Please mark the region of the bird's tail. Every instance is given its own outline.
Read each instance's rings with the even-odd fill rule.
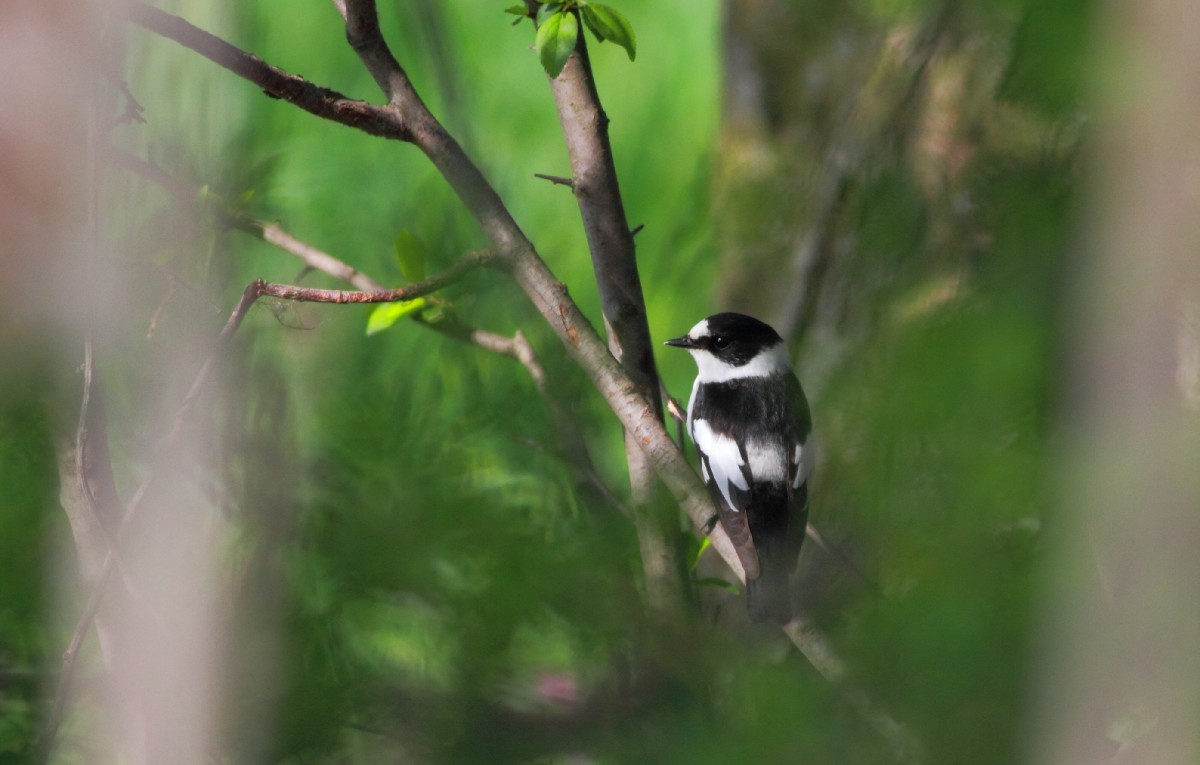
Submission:
[[[764,623],[786,624],[792,617],[792,613],[787,570],[782,566],[764,567],[759,578],[747,580],[746,585],[747,607],[749,617],[753,622]]]

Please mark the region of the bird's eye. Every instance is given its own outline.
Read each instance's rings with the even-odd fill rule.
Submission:
[[[713,346],[718,349],[722,349],[727,348],[730,342],[729,337],[718,335],[712,339]]]

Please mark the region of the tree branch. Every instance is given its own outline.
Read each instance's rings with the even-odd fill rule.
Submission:
[[[656,420],[662,422],[662,406],[659,394],[659,371],[655,363],[640,274],[637,270],[637,255],[620,189],[608,134],[608,117],[601,106],[583,29],[580,23],[574,49],[558,77],[549,78],[571,165],[571,188],[580,209],[608,337],[608,348],[650,407]],[[656,483],[653,463],[627,429],[624,443],[638,536],[650,605],[667,613],[683,604],[683,567],[679,561],[677,516],[664,517],[654,497]]]
[[[572,168],[571,186],[578,204],[592,260],[610,350],[659,421],[662,417],[659,379],[653,351],[633,239],[622,200],[608,132],[608,119],[601,106],[582,27],[580,23],[575,48],[558,77],[549,78]],[[655,610],[672,611],[682,604],[682,567],[675,541],[678,531],[677,514],[665,518],[653,496],[657,484],[653,465],[633,435],[626,430],[626,448],[630,482],[648,598]]]
[[[302,78],[279,69],[180,18],[138,0],[118,4],[129,20],[155,33],[172,40],[198,53],[262,88],[266,95],[287,101],[317,116],[361,130],[369,134],[397,140],[409,140],[409,133],[396,110],[351,99],[338,92],[312,84]]]
[[[571,187],[577,200],[589,246],[609,337],[609,347],[646,399],[661,414],[658,375],[653,353],[633,238],[624,208],[607,128],[608,119],[601,106],[581,25],[576,47],[559,76],[550,80],[572,167]]]

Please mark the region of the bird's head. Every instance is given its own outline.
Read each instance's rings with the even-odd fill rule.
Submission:
[[[666,341],[667,345],[683,348],[689,351],[697,362],[700,381],[717,382],[746,377],[761,377],[789,371],[791,367],[786,347],[780,335],[766,323],[746,315],[735,313],[720,313],[700,321],[686,335]]]

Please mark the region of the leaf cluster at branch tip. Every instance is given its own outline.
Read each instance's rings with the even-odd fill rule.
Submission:
[[[539,4],[534,18],[537,28],[535,47],[544,70],[550,77],[558,77],[577,44],[580,18],[599,42],[611,41],[624,48],[631,61],[636,58],[636,38],[632,25],[624,15],[610,6],[585,0],[567,0],[567,2],[552,2]],[[530,11],[524,6],[511,6],[505,12],[520,16],[528,16]]]

